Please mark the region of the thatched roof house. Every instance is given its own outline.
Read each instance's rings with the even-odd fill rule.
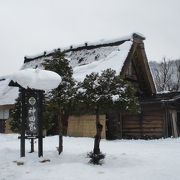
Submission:
[[[155,86],[148,63],[144,47],[144,43],[145,37],[138,33],[134,33],[129,36],[112,40],[105,41],[101,41],[94,43],[87,42],[79,45],[73,45],[67,48],[60,48],[66,51],[66,56],[74,70],[74,78],[79,81],[83,80],[87,74],[94,72],[100,72],[108,68],[114,69],[119,74],[134,84],[142,106],[142,110],[140,114],[127,114],[121,117],[121,120],[113,114],[109,114],[108,116],[102,116],[103,125],[107,127],[104,130],[104,137],[111,138],[125,138],[132,137],[136,138],[147,137],[157,137],[179,136],[177,121],[180,121],[178,113],[180,107],[175,104],[179,103],[179,96],[175,95],[169,96],[169,94],[161,95],[157,94]],[[68,135],[75,136],[94,136],[95,132],[94,117],[93,116],[79,117],[75,117],[71,116],[69,120]],[[1,85],[0,90],[0,105],[1,109],[7,105],[13,105],[15,99],[18,95],[18,90],[8,86],[8,80],[0,82]],[[53,51],[51,52],[43,52],[42,54],[32,57],[25,57],[24,63],[21,69],[28,68],[33,68],[38,67],[43,69],[42,64],[45,60],[52,57]],[[178,100],[172,101],[174,97]],[[170,106],[173,107],[173,114]],[[94,127],[94,128],[87,128],[89,127]],[[169,129],[171,129],[171,134]]]

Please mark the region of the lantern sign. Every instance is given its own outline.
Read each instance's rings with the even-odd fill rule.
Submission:
[[[35,96],[30,95],[30,97],[27,97],[28,101],[27,106],[27,113],[26,128],[26,133],[29,134],[37,134],[38,132],[38,110],[37,101],[37,97]]]

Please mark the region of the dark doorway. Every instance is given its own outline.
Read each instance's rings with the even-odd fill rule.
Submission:
[[[5,120],[1,119],[0,120],[0,133],[5,133]]]
[[[122,137],[122,119],[120,114],[116,113],[108,113],[106,116],[106,138],[110,140],[119,139],[123,138]]]

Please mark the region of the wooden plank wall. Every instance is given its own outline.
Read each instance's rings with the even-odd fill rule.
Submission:
[[[142,112],[141,114],[133,115],[124,115],[123,118],[123,138],[158,138],[163,137],[163,129],[164,115],[163,111],[160,106],[161,105],[146,105],[142,106]]]
[[[142,125],[142,132],[143,136],[161,137],[163,137],[163,129],[164,117],[164,113],[161,107],[161,105],[144,105],[142,108],[142,114],[143,118]]]
[[[140,138],[142,134],[141,133],[141,119],[139,114],[137,115],[124,115],[122,118],[123,122],[122,123],[122,138]]]

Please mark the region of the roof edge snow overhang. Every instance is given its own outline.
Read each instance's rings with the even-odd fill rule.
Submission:
[[[103,47],[111,46],[115,46],[120,45],[127,41],[131,41],[135,39],[139,39],[141,41],[145,40],[145,38],[142,34],[138,33],[133,33],[129,36],[123,37],[118,39],[110,40],[108,40],[100,41],[96,43],[88,42],[83,43],[85,44],[75,45],[71,45],[70,47],[66,48],[58,48],[56,49],[62,50],[66,52],[75,51],[77,51],[85,49],[89,50],[92,49]],[[45,57],[48,57],[53,55],[54,50],[53,50],[49,52],[44,51],[42,54],[35,56],[25,56],[24,59],[24,63],[30,62],[37,59]]]
[[[151,102],[152,103],[157,103],[170,102],[174,102],[178,100],[180,100],[180,91],[176,91],[178,92],[171,92],[158,94],[154,94],[150,97],[148,97],[144,99],[142,99],[141,103],[143,104],[147,104]]]

